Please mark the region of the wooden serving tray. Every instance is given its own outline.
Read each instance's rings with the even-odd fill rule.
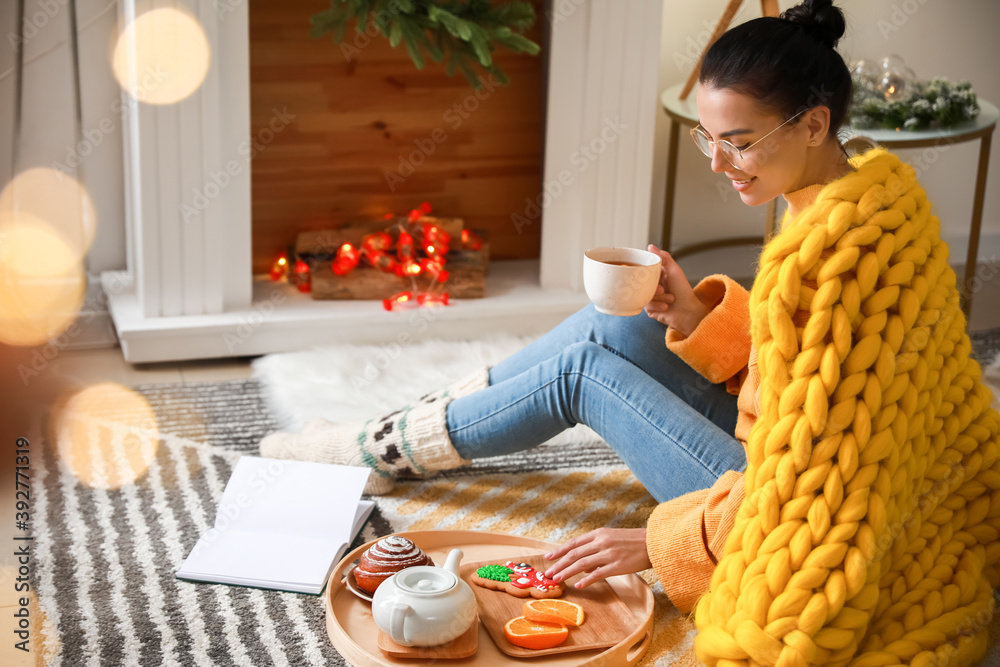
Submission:
[[[485,588],[472,583],[470,578],[479,567],[493,563],[503,564],[508,558],[465,564],[460,567],[460,575],[472,588],[476,596],[481,619],[493,641],[502,652],[515,657],[534,657],[551,654],[611,647],[626,639],[631,633],[637,622],[636,617],[627,605],[623,603],[613,588],[604,581],[595,583],[582,590],[576,590],[572,585],[583,576],[574,576],[564,582],[564,593],[558,598],[579,604],[584,610],[585,618],[582,626],[569,628],[569,635],[564,643],[549,649],[527,649],[513,645],[506,639],[504,627],[508,620],[522,615],[523,602],[528,598],[516,597],[505,592]],[[524,562],[539,571],[544,571],[551,563],[541,555],[517,558],[517,562]]]
[[[389,665],[415,666],[414,660],[383,655],[378,646],[378,629],[373,620],[370,603],[361,599],[348,590],[343,580],[345,571],[376,539],[348,553],[335,567],[324,595],[327,630],[332,643],[345,659],[357,667],[383,667]],[[653,621],[653,595],[647,584],[638,575],[620,575],[606,581],[633,615],[631,633],[612,647],[539,655],[528,659],[532,666],[563,667],[590,665],[633,665],[639,661],[649,646]],[[545,553],[557,545],[531,538],[474,531],[411,531],[396,533],[413,541],[437,562],[444,563],[451,548],[460,548],[464,553],[463,562],[524,560],[528,557]],[[474,656],[447,661],[448,665],[479,665],[488,667],[523,664],[526,659],[505,655],[494,642],[482,623],[478,625],[478,651]]]

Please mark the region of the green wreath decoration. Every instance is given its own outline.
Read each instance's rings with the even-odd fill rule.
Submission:
[[[953,83],[939,77],[929,81],[912,83],[907,86],[907,92],[898,99],[887,99],[877,86],[864,79],[854,78],[854,96],[850,114],[851,126],[861,129],[881,128],[911,130],[924,129],[934,124],[945,128],[977,117],[980,110],[976,94],[968,81]]]
[[[423,0],[331,0],[330,8],[312,17],[312,36],[319,37],[332,32],[333,41],[345,49],[361,50],[343,43],[348,22],[354,20],[356,34],[365,34],[370,16],[372,24],[393,48],[403,44],[417,69],[423,69],[428,57],[437,64],[445,59],[446,73],[452,77],[456,70],[461,71],[472,87],[478,90],[484,85],[474,69],[473,62],[494,76],[501,85],[507,85],[510,81],[493,59],[492,52],[499,45],[513,52],[536,55],[541,47],[521,34],[531,28],[535,20],[535,10],[529,2],[514,1],[492,6],[489,0],[445,1]]]

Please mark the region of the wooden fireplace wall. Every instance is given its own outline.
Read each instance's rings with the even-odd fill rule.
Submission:
[[[249,15],[252,178],[252,240],[254,273],[267,272],[275,255],[290,244],[299,231],[333,228],[358,219],[405,213],[425,200],[431,203],[435,215],[464,218],[467,227],[489,231],[492,259],[524,259],[540,257],[541,216],[526,200],[537,201],[542,190],[545,113],[547,23],[544,0],[534,0],[537,21],[527,36],[543,48],[537,56],[516,55],[500,48],[492,54],[511,82],[502,87],[484,73],[485,87],[476,94],[459,72],[449,78],[443,65],[429,61],[423,70],[417,70],[402,44],[394,50],[381,35],[357,37],[352,23],[344,34],[349,56],[329,37],[312,39],[309,18],[330,5],[324,0],[255,0]],[[523,216],[533,224],[515,224],[513,214]]]

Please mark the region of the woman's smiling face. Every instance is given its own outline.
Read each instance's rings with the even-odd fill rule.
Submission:
[[[733,165],[717,147],[713,147],[711,162],[713,171],[725,174],[732,182],[744,203],[754,206],[766,203],[782,194],[794,191],[810,183],[804,183],[807,167],[807,158],[810,132],[803,119],[811,114],[807,113],[777,130],[743,153],[746,164],[742,169]],[[697,103],[701,127],[711,140],[727,140],[738,148],[744,149],[779,127],[787,118],[761,107],[752,97],[729,89],[698,86]]]

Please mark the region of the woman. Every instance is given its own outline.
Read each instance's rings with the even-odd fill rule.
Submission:
[[[714,624],[713,616],[756,625],[707,633],[698,653],[705,661],[746,656],[770,664],[794,642],[798,665],[820,656],[833,664],[856,651],[875,608],[896,613],[867,574],[876,555],[846,542],[848,531],[884,530],[884,515],[898,498],[868,500],[867,480],[874,496],[902,485],[877,468],[878,456],[898,457],[898,453],[862,451],[865,473],[856,477],[840,514],[807,501],[788,510],[757,496],[744,517],[744,475],[776,470],[758,459],[747,469],[747,443],[758,415],[769,415],[768,430],[777,422],[780,379],[762,386],[761,370],[786,369],[781,354],[805,341],[804,327],[820,323],[833,339],[825,356],[802,360],[809,393],[795,437],[807,447],[820,443],[843,411],[835,380],[823,393],[824,381],[858,365],[871,344],[850,357],[852,328],[877,332],[901,318],[914,325],[909,303],[859,315],[855,296],[883,285],[881,271],[894,247],[890,236],[874,250],[849,247],[837,259],[866,256],[844,287],[844,306],[827,304],[802,311],[797,263],[770,261],[791,255],[804,266],[879,231],[878,225],[844,240],[836,236],[878,211],[881,202],[866,200],[833,210],[829,192],[853,191],[882,179],[894,200],[912,171],[892,157],[870,161],[860,182],[837,137],[851,99],[851,77],[835,47],[845,28],[843,14],[828,0],[808,0],[777,17],[755,19],[729,30],[705,53],[697,96],[700,124],[691,134],[716,173],[725,174],[746,205],[761,205],[782,196],[789,204],[782,231],[766,248],[752,294],[724,275],[709,276],[693,288],[670,255],[650,245],[664,260],[660,284],[643,317],[623,318],[603,315],[588,306],[512,357],[379,420],[348,426],[317,422],[300,435],[274,434],[261,442],[262,455],[372,466],[370,492],[386,492],[399,472],[423,474],[538,445],[573,424],[584,423],[603,436],[660,504],[642,529],[600,529],[570,540],[551,552],[547,576],[559,580],[581,573],[580,588],[607,577],[654,567],[666,593],[680,610],[689,612],[711,587],[750,570],[746,562],[730,567],[723,550],[731,530],[739,529],[744,549],[756,553],[772,529],[759,527],[766,518],[806,522],[800,514],[810,507],[808,527],[792,548],[791,565],[767,571],[769,587],[780,589],[827,532],[841,541],[821,553],[826,568],[843,568],[829,578],[827,598],[813,602],[811,587],[768,610],[774,590],[742,599],[757,611],[733,613],[740,589],[699,606],[698,627]],[[858,469],[858,448],[868,440],[866,421],[860,420],[840,451],[787,453],[795,474],[816,463],[812,485]],[[836,619],[832,605],[844,605],[845,590],[868,606],[818,638],[788,632],[798,624]],[[989,600],[972,584],[988,570],[994,578],[997,548],[970,556],[961,579],[962,599]],[[867,385],[862,367],[849,401],[881,400],[875,380],[891,380],[893,360],[882,353]],[[783,629],[784,646],[761,629],[782,604],[791,626]],[[887,629],[882,647],[918,621],[916,611]],[[835,273],[830,268],[802,274],[802,294]],[[885,301],[905,280],[906,265],[886,277]],[[921,246],[913,250],[911,264],[944,259]],[[894,239],[904,249],[916,222],[904,221]],[[927,220],[927,205],[916,210],[886,211],[900,217]],[[827,229],[829,246],[814,245],[813,226]],[[770,490],[797,482],[789,467]],[[965,368],[969,351],[940,345],[962,358],[953,366]],[[909,379],[900,375],[886,395],[901,393]],[[759,538],[747,537],[747,521],[758,521]],[[995,423],[975,436],[997,438]],[[987,540],[994,529],[977,527],[976,534]],[[752,443],[749,451],[783,454]],[[948,521],[960,515],[950,511],[934,518]],[[896,419],[891,434],[908,432]],[[941,272],[941,290],[954,287]],[[946,318],[953,333],[963,322]],[[993,520],[980,506],[974,517]],[[907,397],[906,409],[925,405]],[[920,578],[909,567],[905,583]],[[890,349],[872,340],[876,354]],[[787,301],[766,301],[772,291]],[[854,220],[836,218],[849,208]],[[923,191],[907,186],[924,204]],[[887,596],[903,595],[898,584]]]

